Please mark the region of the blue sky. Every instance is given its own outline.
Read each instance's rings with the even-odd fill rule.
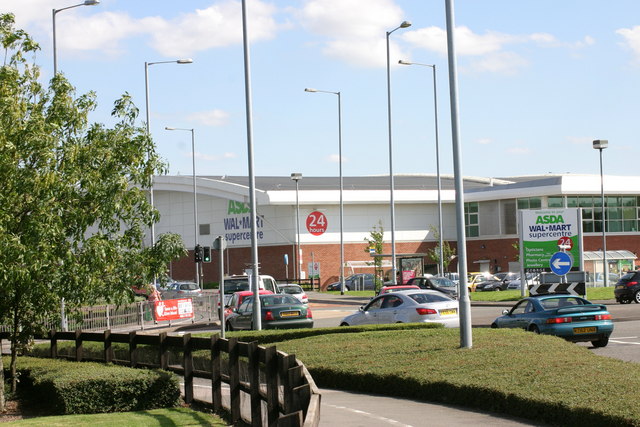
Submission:
[[[427,67],[396,65],[399,59],[437,65],[441,173],[453,172],[444,0],[248,0],[253,102],[253,133],[256,174],[287,176],[294,171],[309,176],[334,176],[338,174],[337,96],[303,91],[305,87],[342,93],[343,169],[346,176],[389,174],[388,149],[385,34],[407,19],[413,26],[391,34],[391,61],[394,168],[396,174],[435,173],[434,113],[431,69]],[[604,153],[604,174],[637,175],[640,104],[640,3],[636,0],[597,1],[593,0],[457,0],[455,4],[462,159],[464,175],[497,177],[552,173],[599,173],[598,152],[590,147],[593,139],[609,139],[609,147]],[[247,175],[247,163],[241,8],[239,0],[102,0],[99,5],[73,8],[57,14],[58,67],[82,93],[95,90],[100,106],[91,119],[109,124],[113,102],[124,92],[130,93],[140,109],[141,124],[145,115],[144,63],[192,57],[190,65],[158,64],[149,67],[152,135],[172,174],[191,174],[191,133],[165,130],[165,126],[195,129],[197,173],[212,175]],[[77,0],[2,0],[0,12],[15,12],[18,27],[27,30],[43,47],[36,59],[46,80],[52,75],[52,11],[82,2]]]

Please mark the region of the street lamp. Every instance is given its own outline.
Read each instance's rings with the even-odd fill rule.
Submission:
[[[390,31],[386,31],[386,62],[387,84],[387,91],[388,125],[389,159],[390,191],[390,210],[391,232],[392,268],[392,284],[397,285],[396,268],[395,230],[395,214],[394,191],[393,158],[392,128],[391,121],[391,97],[390,74],[390,57],[389,38],[392,33],[401,28],[406,28],[411,26],[411,23],[407,21],[403,21],[399,26]]]
[[[295,278],[300,285],[300,255],[301,257],[300,248],[300,232],[299,209],[299,181],[303,178],[301,173],[291,173],[291,179],[295,181],[296,187],[296,230],[297,228],[296,237],[296,253],[294,257],[295,263]]]
[[[90,6],[99,4],[101,2],[98,0],[86,0],[82,3],[71,6],[59,9],[52,9],[53,35],[53,49],[54,71],[54,77],[57,73],[57,63],[56,40],[56,13],[69,9],[81,6]]]
[[[602,151],[608,147],[608,140],[593,140],[593,148],[599,150],[600,169],[601,187],[602,220],[602,237],[603,259],[603,286],[608,287],[608,265],[606,255],[606,212],[604,190],[603,162]]]
[[[192,152],[192,162],[193,184],[193,193],[194,215],[194,251],[196,251],[199,243],[198,238],[199,232],[198,228],[197,205],[196,171],[195,152],[195,134],[193,128],[185,128],[165,127],[166,130],[171,131],[177,130],[180,131],[187,131],[191,132]],[[196,282],[199,286],[200,282],[199,263],[195,262],[196,276]]]
[[[146,115],[146,127],[147,133],[150,137],[150,126],[149,91],[149,85],[148,70],[149,66],[157,64],[175,63],[180,64],[190,64],[194,61],[189,58],[182,59],[167,61],[145,62],[145,93]],[[153,208],[154,206],[153,175],[152,174],[151,179],[149,193],[150,191],[150,203]],[[155,224],[156,223],[152,222],[150,231],[151,235],[151,246],[155,245]]]
[[[342,136],[341,113],[341,92],[326,91],[309,88],[305,88],[305,92],[318,93],[328,93],[337,95],[338,103],[338,142],[339,154],[338,152],[339,160],[339,196],[340,200],[339,205],[340,239],[340,268],[339,272],[341,295],[344,295],[345,288],[344,277],[344,240],[343,217],[343,184],[342,161]]]
[[[441,188],[441,182],[439,158],[439,145],[438,122],[437,93],[436,84],[436,65],[417,63],[399,60],[399,64],[406,65],[416,65],[430,67],[433,71],[433,85],[434,101],[435,135],[436,159],[437,184],[438,204],[439,239],[439,266],[440,274],[444,275],[443,250],[443,228],[442,211]]]

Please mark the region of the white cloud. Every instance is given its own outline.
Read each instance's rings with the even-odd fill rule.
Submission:
[[[208,126],[222,126],[228,124],[229,114],[223,110],[213,109],[215,110],[194,113],[188,116],[187,119]]]
[[[339,163],[340,159],[340,156],[337,154],[330,154],[327,159],[331,162],[334,163]],[[348,162],[348,159],[343,156],[342,159],[342,161],[343,163]]]
[[[391,0],[370,0],[366,2],[366,13],[363,13],[363,2],[359,0],[311,0],[306,2],[302,9],[293,12],[304,28],[313,33],[330,39],[323,45],[322,52],[327,56],[344,61],[350,64],[365,67],[379,67],[386,65],[386,41],[385,34],[398,26],[405,18],[403,11]],[[393,41],[395,34],[390,37],[390,51],[391,63],[397,63],[398,59],[408,56],[406,52],[402,52],[397,43]]]
[[[529,155],[533,153],[533,152],[530,148],[524,147],[512,147],[508,149],[507,148],[507,152],[511,154],[520,155]]]
[[[624,38],[624,42],[622,44],[631,50],[635,56],[636,61],[640,60],[640,26],[636,26],[632,28],[623,28],[616,30],[616,33],[620,35]]]

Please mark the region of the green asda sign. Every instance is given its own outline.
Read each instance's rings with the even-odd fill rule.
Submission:
[[[534,269],[550,271],[549,261],[552,255],[559,251],[565,251],[572,259],[572,268],[580,269],[582,249],[581,224],[581,217],[579,209],[548,209],[544,210],[519,210],[519,222],[521,257],[524,269]]]

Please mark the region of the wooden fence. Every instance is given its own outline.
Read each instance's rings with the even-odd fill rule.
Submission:
[[[219,413],[223,407],[230,413],[234,425],[242,418],[254,426],[318,426],[320,418],[320,393],[305,366],[293,356],[277,351],[275,346],[265,348],[254,343],[239,342],[236,338],[224,339],[215,334],[208,338],[192,337],[189,333],[182,336],[168,336],[165,332],[157,335],[138,334],[134,331],[127,334],[113,333],[109,330],[102,332],[61,332],[52,330],[46,339],[50,341],[50,357],[70,359],[77,361],[98,361],[143,368],[159,368],[177,373],[184,377],[184,399],[186,403],[194,402],[194,378],[211,379],[212,401],[214,411]],[[104,343],[103,357],[97,360],[83,357],[83,345],[84,341]],[[195,370],[193,355],[194,350],[210,350],[210,371]],[[157,349],[158,363],[140,362],[137,356],[137,348],[142,345],[152,346]],[[58,354],[58,341],[75,341],[75,352],[71,357]],[[113,343],[128,343],[128,361],[114,358]],[[250,418],[244,417],[241,410],[241,393],[246,393],[250,399]],[[169,363],[170,349],[182,351],[183,357],[180,365]],[[230,406],[223,405],[222,383],[228,384]],[[227,353],[226,368],[223,373],[223,353]],[[241,365],[246,367],[246,377],[241,379]],[[9,333],[0,333],[0,341],[8,338]]]

